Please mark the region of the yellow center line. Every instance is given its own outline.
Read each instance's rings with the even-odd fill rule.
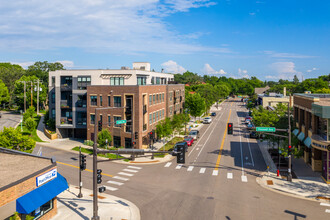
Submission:
[[[79,169],[80,167],[73,165],[61,162],[57,161],[57,163],[68,166]],[[105,176],[113,177],[113,175],[108,174],[104,173],[100,173]],[[92,170],[88,169],[84,170],[92,173],[94,171]]]
[[[220,148],[219,154],[217,160],[216,165],[214,170],[218,170],[219,168],[221,157],[222,152],[224,144],[225,138],[226,138],[227,130],[227,125],[229,121],[231,114],[231,108],[230,110],[227,122],[225,126],[226,126],[223,137]]]
[[[232,105],[234,103],[231,103],[231,107]]]

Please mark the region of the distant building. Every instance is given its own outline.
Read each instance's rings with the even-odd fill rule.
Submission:
[[[286,89],[284,86],[283,93],[283,94],[272,93],[266,94],[259,94],[258,97],[258,104],[263,106],[263,108],[274,109],[274,106],[275,108],[277,104],[281,103],[285,105],[287,105],[288,102],[289,104],[290,96],[286,96]],[[294,106],[293,105],[293,97],[291,97],[290,107]]]
[[[294,94],[294,114],[295,124],[297,128],[292,133],[297,136],[300,141],[300,146],[304,147],[304,159],[306,163],[310,164],[313,170],[321,172],[323,179],[328,183],[330,183],[330,94],[311,94],[310,92],[305,94]]]
[[[8,219],[16,212],[18,212],[21,219],[26,219],[25,217],[29,215],[39,219],[50,219],[57,214],[57,195],[59,194],[68,188],[68,184],[65,178],[57,172],[57,166],[56,162],[49,158],[42,157],[3,148],[0,148],[0,166],[2,170],[0,177],[0,219]]]

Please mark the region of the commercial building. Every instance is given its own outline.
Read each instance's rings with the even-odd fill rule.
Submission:
[[[21,219],[26,219],[27,215],[29,215],[42,220],[50,219],[57,214],[57,200],[56,196],[68,188],[68,184],[65,178],[58,173],[56,162],[49,158],[42,157],[3,148],[0,148],[0,167],[1,171],[0,180],[0,219],[8,219],[16,212],[18,212]]]
[[[306,163],[310,164],[313,170],[321,172],[322,176],[327,183],[330,183],[330,94],[313,94],[308,93],[304,94],[294,94],[294,117],[297,129],[292,132],[299,138],[302,147],[304,145],[304,159]]]
[[[112,123],[111,129],[114,139],[113,145],[128,146],[129,137],[133,136],[133,132],[138,132],[139,140],[137,144],[138,148],[142,148],[142,136],[151,129],[155,127],[155,122],[171,114],[183,112],[182,107],[184,100],[184,85],[172,84],[174,79],[174,75],[169,73],[157,72],[151,70],[150,63],[135,62],[132,69],[125,67],[118,69],[94,70],[58,70],[49,73],[49,103],[50,117],[56,120],[56,131],[60,138],[73,137],[78,138],[91,139],[93,134],[92,128],[94,124],[93,112],[96,107],[114,107],[122,109],[108,109],[106,117],[102,115],[103,126],[110,121],[110,123],[119,120],[119,118],[127,120],[126,125],[119,128]],[[150,113],[154,118],[152,124],[148,123]],[[134,116],[133,127],[131,120]],[[148,101],[151,95],[152,102]],[[121,138],[119,142],[118,134]]]
[[[288,102],[289,104],[290,96],[289,96],[286,95],[286,89],[284,86],[283,93],[284,94],[271,93],[267,93],[269,94],[263,93],[258,95],[258,104],[263,106],[263,108],[274,109],[279,103],[287,105]],[[291,106],[290,107],[294,106],[293,105],[293,97],[291,97]]]

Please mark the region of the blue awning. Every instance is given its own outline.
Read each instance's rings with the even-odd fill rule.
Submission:
[[[307,137],[304,142],[305,146],[307,146],[309,149],[311,146],[311,138],[309,137]]]
[[[46,203],[68,188],[68,184],[66,180],[63,176],[58,173],[57,172],[57,177],[53,180],[50,181],[30,192],[21,197],[16,200],[16,211],[19,213],[24,214],[28,214],[35,210],[39,207]]]
[[[298,134],[298,138],[300,141],[304,141],[302,140],[306,137],[305,136],[303,132],[300,132],[299,136]]]
[[[292,133],[296,136],[298,135],[299,131],[298,129],[294,129]]]

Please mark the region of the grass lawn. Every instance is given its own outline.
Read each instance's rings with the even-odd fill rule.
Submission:
[[[37,142],[45,142],[41,140],[38,136],[36,130],[37,132],[37,129],[41,116],[35,114],[34,117],[35,123],[36,121],[36,126],[34,130],[30,133],[27,129],[24,124],[22,126],[23,130],[22,134],[25,135],[31,136],[31,138]],[[22,127],[21,126],[21,124],[20,124],[18,128]]]
[[[108,154],[98,154],[98,156],[107,158],[112,159],[123,158],[125,158],[121,156],[116,154],[106,153]],[[82,146],[81,151],[81,152],[89,154],[92,154],[93,152],[93,150],[88,148],[83,148]],[[72,148],[72,150],[77,151],[79,151],[79,147],[76,147]]]

